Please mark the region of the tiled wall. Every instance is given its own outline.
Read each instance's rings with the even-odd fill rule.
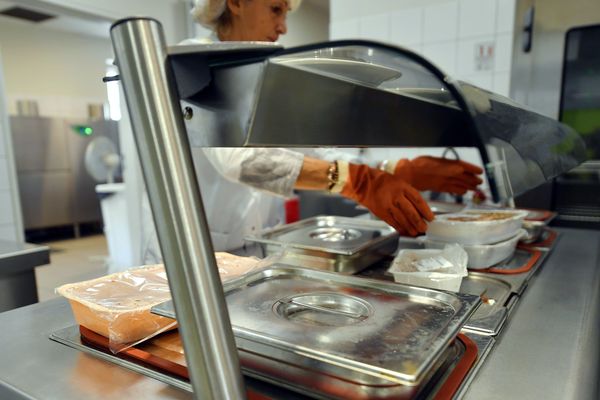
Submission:
[[[331,0],[330,39],[361,38],[379,40],[407,47],[425,56],[444,71],[455,78],[468,81],[479,86],[504,95],[509,95],[510,70],[515,6],[516,0],[423,0],[419,1],[407,0]],[[478,67],[476,56],[479,46],[493,47],[493,56],[483,60],[488,62]]]

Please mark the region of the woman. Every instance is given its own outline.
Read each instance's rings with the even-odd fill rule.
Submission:
[[[330,162],[285,149],[273,148],[206,148],[192,150],[215,250],[235,250],[243,245],[243,237],[276,222],[272,217],[278,213],[273,211],[276,200],[264,192],[286,197],[292,195],[294,189],[307,190],[328,190],[356,201],[365,206],[374,214],[392,226],[401,234],[415,236],[426,231],[426,223],[434,218],[427,204],[411,184],[417,184],[420,190],[450,191],[461,194],[476,187],[482,181],[475,176],[483,171],[479,167],[466,163],[423,157],[412,161],[404,160],[394,164],[397,168],[389,173],[364,165],[354,164],[340,159]],[[299,6],[301,0],[208,0],[198,4],[192,12],[196,20],[214,32],[209,39],[190,39],[180,43],[185,45],[221,41],[274,41],[287,32],[286,18],[288,13]],[[146,257],[146,262],[156,261],[158,245],[154,234],[150,241],[151,257]]]

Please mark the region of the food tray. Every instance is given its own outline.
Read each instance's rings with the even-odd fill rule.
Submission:
[[[365,387],[378,387],[394,385],[413,386],[419,385],[440,359],[441,355],[480,302],[480,297],[456,293],[448,293],[308,269],[279,266],[252,273],[224,285],[229,312],[238,349],[257,355],[253,362],[253,368],[257,375],[264,374],[283,381],[288,379],[285,370],[273,367],[273,361],[312,371],[314,381],[334,377]],[[168,303],[152,309],[160,315],[174,317],[172,304]]]
[[[497,243],[513,237],[521,228],[523,220],[528,213],[525,211],[501,210],[467,210],[462,212],[439,215],[428,225],[427,235],[430,240],[468,245],[476,245]],[[505,219],[490,221],[480,221],[476,220],[466,221],[452,219],[459,218],[475,218],[479,215],[484,216],[497,213],[509,215],[511,216]]]
[[[386,224],[378,221],[332,216],[318,216],[287,225],[266,230],[255,236],[246,237],[247,241],[254,242],[261,245],[266,255],[283,253],[282,263],[304,267],[314,268],[346,274],[353,274],[376,262],[382,258],[391,254],[395,251],[398,241],[398,234],[393,228]]]
[[[515,236],[499,243],[478,245],[462,245],[468,256],[468,269],[484,269],[490,267],[507,259],[512,256],[520,239],[527,234],[525,230],[521,229]],[[432,240],[426,237],[424,243],[426,248],[439,249],[443,248],[447,243]]]
[[[519,246],[511,258],[505,261],[486,269],[479,270],[477,271],[498,274],[524,274],[530,272],[535,266],[539,265],[542,258],[542,252],[536,249],[527,248]]]
[[[443,361],[429,378],[427,384],[419,388],[394,385],[390,387],[371,389],[377,392],[380,399],[409,399],[424,392],[435,392],[436,398],[452,398],[453,394],[458,390],[463,380],[477,359],[478,348],[474,341],[465,335],[459,334],[457,338],[445,352]],[[177,332],[171,332],[124,351],[120,356],[140,364],[188,381],[189,375],[181,341]],[[305,382],[305,386],[314,387],[310,392],[297,385],[294,389],[302,393],[309,394],[317,393],[326,394],[328,398],[354,399],[367,398],[355,384],[341,380],[330,380],[326,382],[320,381]],[[81,326],[80,331],[82,343],[100,350],[106,350],[108,346],[107,339]],[[290,378],[300,382],[311,377],[306,371],[287,365],[279,365],[279,368],[285,369]],[[254,355],[241,351],[239,355],[244,373],[253,376],[252,370],[248,370],[244,364],[251,363]],[[258,393],[248,390],[249,399],[259,399],[264,397],[257,397]]]

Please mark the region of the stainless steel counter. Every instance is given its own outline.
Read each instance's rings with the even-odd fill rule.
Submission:
[[[34,269],[37,266],[49,263],[49,248],[46,246],[34,245],[26,243],[19,243],[0,240],[0,312],[16,308],[35,303],[38,301]]]
[[[89,400],[124,399],[192,399],[191,394],[102,360],[50,340],[49,336],[51,332],[75,324],[67,300],[56,299],[0,314],[0,400],[25,399],[48,399],[67,400],[84,399]]]
[[[463,396],[467,399],[598,399],[600,325],[600,232],[561,228],[562,235],[557,246],[527,289],[495,346]],[[67,302],[57,299],[0,314],[0,399],[56,399],[67,400],[84,398],[88,400],[113,398],[124,399],[190,399],[188,393],[49,340],[49,333],[74,324]]]
[[[600,231],[572,229],[560,229],[562,235],[555,249],[527,288],[499,338],[493,350],[464,397],[469,400],[506,399],[600,399],[599,382],[600,370]]]

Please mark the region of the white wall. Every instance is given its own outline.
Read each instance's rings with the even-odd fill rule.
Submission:
[[[504,95],[509,95],[510,70],[512,50],[512,36],[516,0],[358,0],[331,0],[330,37],[334,39],[360,38],[378,40],[407,47],[423,55],[452,77],[470,82],[476,85]],[[489,65],[489,69],[478,70],[474,55],[480,44],[491,44],[494,48],[493,62]]]
[[[2,58],[0,52],[0,240],[6,240],[19,242],[23,241],[24,236],[18,190],[17,189],[15,165],[13,157],[11,136],[9,133],[9,125],[8,116],[5,99],[6,100],[2,64]]]
[[[0,20],[0,46],[3,56],[9,114],[16,114],[16,101],[22,99],[37,100],[41,116],[83,118],[87,117],[87,103],[103,103],[107,101],[106,88],[100,79],[105,75],[106,69],[105,60],[113,57],[110,40],[47,29],[40,25],[5,17]]]
[[[319,42],[327,41],[329,36],[329,7],[319,6],[314,3],[304,1],[298,10],[288,16],[287,26],[288,30],[287,34],[280,38],[280,42],[286,47],[290,47]],[[317,0],[322,2],[328,0]]]
[[[330,39],[371,39],[406,47],[424,56],[453,78],[468,81],[483,88],[508,96],[509,92],[510,72],[512,52],[512,37],[516,0],[331,0]],[[412,158],[422,155],[440,156],[444,148],[405,148],[401,149],[368,149],[366,155],[369,159],[376,160],[387,159]],[[494,49],[493,61],[481,69],[477,66],[475,54],[479,44],[491,45]],[[479,165],[482,164],[478,151],[473,148],[457,148],[460,158]],[[484,184],[483,189],[489,193],[489,188]]]

